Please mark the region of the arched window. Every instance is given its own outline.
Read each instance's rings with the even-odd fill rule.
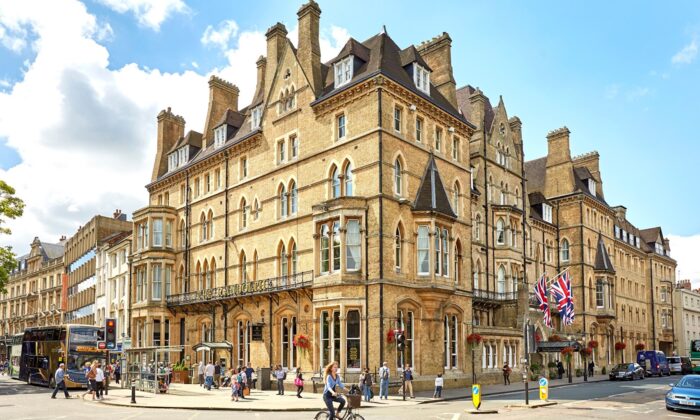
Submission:
[[[497,292],[500,293],[505,293],[505,268],[502,266],[500,266],[497,273]]]
[[[321,273],[328,273],[330,270],[330,234],[328,224],[321,225],[320,236],[320,269]]]
[[[401,272],[402,260],[402,236],[400,227],[397,227],[395,234],[395,244],[394,248],[395,252],[395,268],[397,272]]]
[[[397,158],[394,163],[394,185],[395,193],[400,196],[403,194],[402,183],[402,171],[403,171],[401,162],[399,158]]]
[[[289,189],[290,195],[289,211],[292,215],[297,213],[298,199],[298,195],[296,183],[293,179],[290,183]]]
[[[443,229],[442,234],[442,251],[443,255],[442,260],[442,275],[446,277],[449,275],[449,254],[448,239],[449,237],[447,229]]]
[[[341,193],[341,186],[339,172],[338,168],[334,166],[332,171],[331,178],[331,196],[332,198],[336,198],[340,197]]]
[[[197,262],[195,274],[196,274],[197,282],[197,290],[203,290],[204,288],[204,282],[201,269],[201,266],[199,262]]]
[[[476,217],[474,227],[475,240],[480,240],[480,234],[481,218],[480,214],[477,214]]]
[[[257,198],[255,198],[254,203],[253,210],[253,214],[254,220],[258,220],[260,211],[259,202]]]
[[[286,250],[284,243],[280,243],[278,255],[278,263],[279,273],[280,277],[286,277],[288,274],[288,258]]]
[[[207,218],[208,230],[208,238],[211,239],[214,237],[213,212],[212,210],[209,210]]]
[[[519,207],[519,198],[520,200],[519,188],[516,187],[515,191],[514,200],[514,205],[515,207]]]
[[[282,183],[279,188],[278,198],[279,198],[280,217],[286,217],[288,213],[287,200],[287,195],[286,188]]]
[[[181,248],[184,248],[186,244],[186,233],[185,224],[184,220],[181,220],[179,227],[180,239],[180,244],[179,244]]]
[[[202,213],[200,217],[201,233],[201,240],[202,242],[207,240],[208,235],[207,228],[207,224],[206,217],[204,213]]]
[[[203,266],[203,271],[204,283],[203,287],[206,291],[207,290],[211,288],[211,273],[209,270],[208,261],[205,260]]]
[[[476,290],[480,290],[480,272],[481,270],[480,261],[477,261],[477,262],[474,269],[473,278],[473,289]]]
[[[460,274],[461,256],[461,244],[459,240],[455,241],[453,260],[454,258],[454,268],[453,270],[455,282],[458,282],[460,278]]]
[[[297,247],[295,242],[293,242],[291,247],[291,274],[293,275],[297,274],[298,259],[297,252]]]
[[[506,203],[506,190],[503,182],[501,182],[500,187],[500,203],[501,205],[505,205]]]
[[[258,261],[259,259],[257,250],[254,251],[253,268],[253,276],[252,280],[255,281],[258,279]]]
[[[345,191],[345,196],[353,196],[353,181],[352,168],[352,164],[348,162],[345,167],[344,175]]]
[[[565,238],[564,238],[561,243],[561,261],[564,262],[568,262],[570,257],[569,248],[569,241]]]
[[[504,245],[505,243],[505,225],[503,219],[499,218],[497,221],[496,226],[496,243],[499,245]]]
[[[458,182],[455,182],[453,192],[453,205],[455,214],[458,216],[460,215],[460,203],[459,199],[460,193],[460,187]]]
[[[241,214],[241,229],[243,229],[247,227],[247,203],[245,198],[242,198],[240,206]]]
[[[243,251],[240,256],[240,275],[241,283],[243,283],[248,281],[247,268],[247,264],[245,252]]]
[[[214,288],[217,285],[216,280],[216,263],[214,258],[212,257],[211,261],[209,265],[210,275],[210,287]]]

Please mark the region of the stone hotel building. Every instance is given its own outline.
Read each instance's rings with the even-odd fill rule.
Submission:
[[[627,220],[624,206],[611,206],[605,196],[597,152],[572,157],[569,130],[561,127],[547,135],[548,156],[525,161],[521,120],[508,114],[502,98],[495,107],[482,91],[469,85],[457,90],[451,63],[451,40],[446,33],[418,45],[398,46],[385,31],[360,42],[351,38],[334,59],[321,63],[319,41],[320,8],[312,0],[298,10],[299,38],[295,49],[280,22],[267,31],[267,55],[257,61],[257,84],[252,102],[241,107],[237,86],[213,76],[209,82],[209,103],[202,133],[185,129],[185,120],[168,109],[157,115],[157,153],[148,189],[149,205],[135,212],[131,256],[131,339],[136,351],[169,346],[194,362],[206,355],[235,364],[274,365],[314,372],[334,359],[349,376],[363,367],[374,369],[387,360],[394,371],[404,362],[414,366],[419,386],[432,387],[433,375],[444,372],[448,387],[470,382],[473,363],[482,380],[497,379],[504,360],[517,368],[523,353],[522,327],[527,318],[536,325],[542,342],[554,333],[586,343],[595,340],[594,360],[599,367],[632,357],[636,344],[673,351],[670,292],[676,266],[660,228],[638,230]],[[573,278],[577,322],[564,329],[555,313],[555,332],[544,327],[529,295],[533,284],[543,272],[551,278],[566,268]],[[397,328],[407,331],[406,359],[397,351],[390,332]],[[472,351],[465,338],[476,331],[485,341]],[[624,352],[614,350],[618,341],[628,345]]]

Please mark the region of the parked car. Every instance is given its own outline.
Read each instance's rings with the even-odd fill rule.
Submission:
[[[618,380],[625,380],[644,379],[645,375],[644,369],[640,365],[636,363],[622,363],[617,365],[612,368],[609,374],[609,378],[611,381]]]
[[[671,411],[680,410],[686,410],[700,412],[700,375],[692,374],[681,378],[677,384],[670,383],[671,389],[667,393],[665,398],[666,408]]]
[[[689,357],[679,356],[669,356],[667,359],[669,367],[671,374],[681,374],[683,375],[692,373],[692,365]]]
[[[643,367],[645,372],[646,376],[658,375],[660,377],[664,375],[670,376],[671,374],[668,361],[664,353],[660,351],[639,351],[637,354],[637,363]]]

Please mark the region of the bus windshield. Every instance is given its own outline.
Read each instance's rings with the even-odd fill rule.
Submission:
[[[95,327],[81,326],[79,327],[70,327],[68,336],[69,346],[69,351],[88,351],[97,349],[97,342],[103,339],[102,337],[103,333],[102,329]]]

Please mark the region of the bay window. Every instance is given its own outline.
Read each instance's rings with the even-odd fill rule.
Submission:
[[[426,224],[418,227],[417,249],[418,269],[418,275],[428,275],[430,272],[429,243],[429,228]]]
[[[347,312],[346,319],[346,369],[360,369],[361,365],[361,348],[360,344],[361,340],[360,327],[360,310],[351,310]]]
[[[360,269],[361,259],[361,250],[360,225],[359,220],[348,220],[346,227],[346,269],[349,271],[355,271]]]
[[[162,268],[160,264],[153,265],[152,276],[152,300],[159,300],[163,297],[161,291],[162,281],[161,272]]]
[[[454,369],[458,367],[458,335],[459,325],[457,315],[446,315],[444,318],[444,364],[445,369]]]
[[[161,247],[163,244],[163,219],[154,219],[153,224],[153,247]]]

